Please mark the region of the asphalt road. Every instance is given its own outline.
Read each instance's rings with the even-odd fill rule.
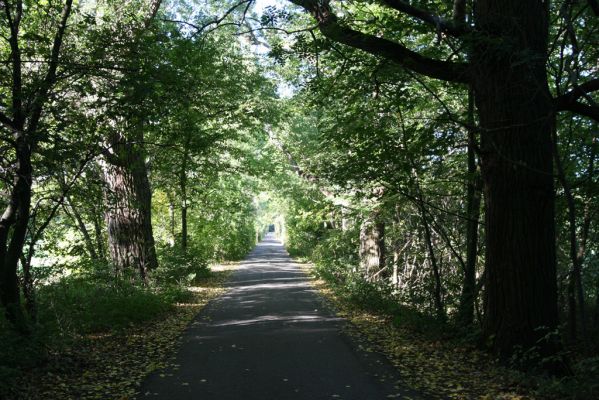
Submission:
[[[381,355],[360,350],[358,345],[341,330],[346,321],[336,316],[310,286],[309,279],[289,257],[281,244],[273,239],[267,239],[257,246],[232,276],[227,293],[207,305],[185,333],[177,358],[178,367],[150,375],[140,389],[139,399],[257,400],[334,399],[373,400],[393,398],[423,398],[398,385],[399,378],[391,365]]]

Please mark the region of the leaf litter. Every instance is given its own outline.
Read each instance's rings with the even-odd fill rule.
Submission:
[[[368,352],[375,352],[383,354],[399,372],[401,379],[396,385],[396,389],[407,386],[418,391],[432,399],[523,400],[535,400],[524,389],[513,384],[506,371],[488,354],[471,347],[457,346],[455,342],[432,340],[408,327],[396,326],[390,316],[376,314],[359,309],[335,294],[334,290],[322,279],[310,279],[313,286],[341,317],[351,322],[345,328],[347,334],[356,340],[361,348]],[[299,264],[308,275],[314,276],[311,264]],[[398,398],[408,398],[402,395]]]
[[[224,284],[238,264],[233,263],[218,267],[219,272],[201,281],[199,285],[189,288],[193,294],[189,303],[177,303],[167,315],[123,331],[77,337],[69,347],[50,355],[50,360],[44,367],[32,371],[23,378],[21,398],[28,399],[79,399],[83,400],[102,399],[130,400],[135,398],[143,379],[152,372],[163,370],[169,367],[176,370],[178,366],[175,362],[176,351],[180,344],[182,334],[198,313],[208,302],[226,291]]]

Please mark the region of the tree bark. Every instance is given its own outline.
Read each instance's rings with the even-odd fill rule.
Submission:
[[[380,280],[382,278],[381,274],[385,266],[385,246],[384,239],[385,223],[379,220],[379,216],[376,212],[364,220],[360,227],[360,246],[359,250],[360,264],[360,271],[365,280],[371,282]]]
[[[545,68],[548,31],[548,2],[528,0],[479,0],[476,7],[477,28],[492,40],[478,40],[472,55],[475,97],[481,125],[481,163],[486,203],[486,243],[487,295],[485,333],[493,339],[494,349],[503,356],[509,356],[518,345],[527,348],[539,344],[542,354],[551,354],[555,349],[555,343],[539,342],[547,333],[556,330],[558,323],[552,150],[551,145],[551,130],[554,123],[553,101],[549,92]]]
[[[468,170],[467,193],[467,213],[468,219],[466,229],[466,261],[464,267],[464,274],[457,320],[459,325],[463,327],[469,326],[473,323],[474,311],[474,307],[477,292],[476,287],[476,267],[478,248],[478,236],[481,196],[481,187],[480,176],[477,169],[475,156],[476,140],[473,127],[474,125],[474,100],[472,90],[470,90],[468,96],[469,101],[468,120],[470,127],[468,130],[467,170]]]
[[[25,318],[22,312],[20,302],[20,291],[18,282],[17,269],[25,241],[30,214],[32,187],[31,145],[26,139],[26,135],[19,135],[16,140],[17,170],[15,175],[14,186],[11,193],[10,202],[0,220],[0,260],[2,264],[0,270],[1,274],[0,285],[0,300],[5,309],[7,318],[20,329],[25,331]]]
[[[116,275],[122,275],[128,271],[136,271],[142,282],[146,280],[148,272],[158,266],[151,222],[151,191],[145,162],[140,145],[132,145],[119,135],[113,139],[113,148],[116,152],[108,157],[103,166],[105,185],[105,196],[107,208],[105,216],[108,233],[109,254],[115,268]]]

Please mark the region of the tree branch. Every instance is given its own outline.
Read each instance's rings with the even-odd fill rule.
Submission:
[[[255,1],[253,0],[242,0],[230,8],[219,18],[215,18],[201,26],[197,26],[196,31],[193,36],[196,36],[200,34],[207,28],[212,25],[220,25],[227,17],[233,13],[236,9],[245,4],[246,6],[243,15],[245,20],[245,16],[248,10],[250,5]],[[234,25],[238,25],[241,23],[237,23]]]
[[[413,6],[402,0],[378,0],[382,3],[394,9],[420,20],[421,21],[433,26],[439,31],[458,37],[471,32],[468,26],[464,24],[448,21],[428,11]],[[465,13],[465,3],[459,0],[454,3],[454,12],[456,18],[462,20]]]
[[[43,81],[37,94],[31,104],[31,116],[27,130],[30,134],[36,131],[39,120],[41,116],[43,106],[48,97],[48,94],[52,86],[56,80],[56,72],[58,67],[61,48],[69,17],[71,13],[73,0],[66,0],[61,15],[61,19],[55,35],[50,58],[49,66]]]
[[[360,32],[339,24],[336,16],[332,11],[328,1],[316,0],[289,0],[293,3],[302,7],[307,11],[317,20],[320,31],[326,37],[332,40],[367,52],[374,55],[383,57],[417,73],[437,79],[454,82],[465,83],[469,81],[467,64],[435,60],[423,56],[398,43],[372,35]]]
[[[564,101],[569,102],[577,101],[581,97],[583,97],[590,93],[595,91],[599,91],[599,78],[597,79],[593,79],[575,87],[570,91],[556,98],[556,102],[560,102]]]
[[[23,99],[21,64],[21,53],[18,39],[22,9],[22,2],[18,0],[16,14],[13,19],[11,8],[8,2],[4,2],[5,12],[10,31],[9,43],[11,50],[10,56],[12,67],[11,76],[12,74],[12,89],[11,87],[13,126],[18,130],[22,130],[25,118],[22,105]]]
[[[583,104],[577,101],[572,102],[564,103],[558,103],[557,106],[556,111],[569,111],[579,115],[587,117],[599,122],[599,107],[595,107]]]
[[[0,124],[4,125],[7,128],[12,131],[16,130],[15,129],[13,122],[9,117],[4,114],[5,113],[0,112]]]
[[[589,94],[596,91],[599,91],[599,79],[593,79],[575,87],[570,91],[554,99],[556,107],[556,111],[570,111],[593,119],[599,123],[599,106],[590,98]],[[590,106],[577,101],[581,98],[585,98],[592,103]]]

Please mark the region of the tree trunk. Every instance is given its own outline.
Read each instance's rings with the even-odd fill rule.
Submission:
[[[101,213],[97,212],[94,208],[93,213],[94,234],[95,238],[98,257],[102,260],[106,260],[107,256],[106,253],[105,242],[103,234],[103,230]]]
[[[182,229],[181,234],[181,245],[182,251],[186,252],[188,247],[188,223],[187,214],[188,208],[185,200],[184,200],[182,205],[181,214],[181,225]]]
[[[146,280],[148,271],[158,266],[151,222],[151,192],[145,163],[143,157],[143,152],[137,147],[125,142],[123,138],[119,136],[119,141],[112,146],[117,151],[110,156],[104,166],[105,194],[107,206],[105,217],[108,231],[109,245],[109,253],[118,275],[122,275],[128,271],[136,271],[143,282]]]
[[[378,220],[378,213],[374,213],[373,215],[364,220],[360,228],[360,246],[359,250],[360,264],[360,270],[364,278],[368,281],[376,281],[382,278],[381,274],[385,266],[385,251],[384,236],[385,224]]]
[[[426,211],[422,197],[419,200],[419,209],[424,230],[424,236],[430,262],[431,266],[431,274],[433,278],[434,285],[433,290],[433,297],[436,315],[442,321],[446,321],[446,315],[442,297],[442,284],[440,272],[432,241],[432,234],[429,222],[426,216]]]
[[[169,228],[170,234],[169,243],[170,247],[174,247],[176,242],[176,235],[175,231],[176,227],[175,212],[175,204],[174,200],[170,194],[169,197]]]
[[[18,263],[21,256],[29,223],[32,189],[32,176],[31,149],[25,135],[17,136],[16,143],[17,169],[15,175],[14,186],[11,193],[9,204],[0,219],[0,300],[8,318],[19,330],[26,331],[26,325],[20,302],[20,294],[17,271]]]
[[[12,119],[2,113],[3,124],[9,126],[14,135],[14,148],[17,162],[14,177],[14,183],[7,208],[0,218],[0,301],[5,308],[8,319],[14,323],[17,328],[24,332],[28,331],[26,322],[20,306],[17,266],[22,254],[29,222],[32,191],[32,149],[36,143],[36,136],[44,105],[55,82],[63,38],[72,7],[72,0],[66,0],[62,8],[59,25],[55,33],[47,70],[31,94],[31,102],[25,106],[23,88],[22,63],[20,43],[20,25],[23,13],[22,1],[15,8],[15,16],[10,6],[5,4],[9,35],[11,75],[11,91],[12,103],[10,109]]]
[[[474,78],[475,100],[479,113],[481,129],[481,163],[486,204],[486,240],[487,296],[485,330],[487,335],[492,338],[495,350],[502,356],[509,356],[516,346],[531,347],[558,326],[553,177],[551,131],[554,121],[554,109],[546,78],[545,68],[548,31],[548,2],[533,0],[478,0],[475,11],[477,29],[490,38],[477,41],[472,56]],[[544,341],[539,344],[542,354],[553,354],[557,344]]]
[[[179,186],[182,204],[181,209],[181,247],[184,252],[187,252],[188,242],[188,226],[187,213],[188,209],[187,188],[187,180],[188,182],[187,169],[190,155],[191,135],[188,131],[187,136],[185,141],[183,157],[181,167],[179,174]]]
[[[596,327],[598,327],[599,325],[599,278],[596,282],[595,299],[595,309],[594,322]]]
[[[468,218],[466,230],[466,258],[463,281],[457,320],[459,325],[463,327],[469,326],[473,323],[474,310],[474,306],[476,299],[476,267],[478,247],[478,235],[481,197],[480,190],[481,183],[476,164],[475,153],[476,141],[473,128],[474,124],[474,102],[472,90],[470,90],[468,95],[469,101],[468,119],[470,126],[468,134],[468,152],[467,156],[468,160],[467,164],[468,170],[467,195],[467,214]]]
[[[90,234],[81,215],[73,203],[69,195],[64,197],[69,208],[65,207],[65,211],[72,217],[84,239],[85,247],[89,255],[92,260],[98,260],[99,258],[95,247]]]

